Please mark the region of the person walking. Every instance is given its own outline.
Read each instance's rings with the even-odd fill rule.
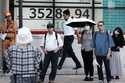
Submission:
[[[121,28],[120,27],[116,27],[113,32],[113,35],[112,36],[115,46],[114,46],[111,48],[112,52],[112,56],[110,60],[110,64],[111,72],[112,79],[120,79],[120,77],[122,73],[121,63],[120,56],[119,51],[120,53],[120,48],[124,47],[123,46],[124,41],[123,32]]]
[[[63,46],[63,42],[60,35],[55,32],[54,29],[54,25],[50,23],[48,24],[47,25],[48,32],[45,34],[43,42],[43,46],[42,44],[41,46],[45,54],[43,65],[43,68],[40,74],[40,83],[43,83],[45,78],[46,73],[50,63],[51,61],[51,71],[49,75],[49,82],[47,83],[54,83],[54,82],[56,75],[57,70],[58,58],[58,53],[57,53],[59,49]]]
[[[99,30],[100,31],[95,32],[93,38],[93,42],[94,54],[96,57],[96,59],[99,65],[97,65],[98,76],[99,78],[99,83],[104,83],[104,79],[102,67],[103,61],[104,63],[106,74],[107,83],[110,83],[111,81],[111,74],[109,60],[111,56],[111,47],[115,46],[114,45],[111,35],[107,32],[105,31],[104,22],[105,21],[99,21],[97,25]]]
[[[31,45],[32,39],[32,35],[29,28],[23,27],[19,29],[18,32],[16,39],[16,44],[9,47],[7,51],[7,54],[6,59],[7,65],[9,69],[12,74],[11,79],[10,77],[11,81],[10,83],[37,83],[37,70],[39,67],[39,63],[41,60],[42,56],[42,52],[37,48]]]
[[[62,66],[67,56],[67,55],[72,58],[76,65],[77,66],[72,69],[75,69],[81,68],[81,65],[79,61],[75,55],[74,51],[73,50],[72,45],[74,38],[74,29],[71,27],[66,25],[66,22],[69,20],[71,20],[70,13],[71,12],[67,9],[63,11],[64,21],[65,19],[64,28],[64,42],[63,51],[63,55],[58,65],[58,68],[59,70],[62,69]]]
[[[92,31],[90,25],[86,25],[84,28],[86,29],[82,31],[80,35],[78,35],[78,40],[80,37],[80,40],[78,41],[81,45],[81,52],[83,60],[84,67],[84,71],[85,75],[84,81],[93,81],[93,75],[94,71],[93,62],[93,50],[92,45],[93,41],[92,36]],[[81,34],[81,38],[80,36]]]

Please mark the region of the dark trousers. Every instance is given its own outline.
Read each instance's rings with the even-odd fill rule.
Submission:
[[[79,61],[75,55],[74,51],[73,50],[72,45],[74,38],[73,34],[72,36],[64,36],[64,42],[63,51],[63,55],[60,61],[58,66],[62,67],[63,64],[67,56],[67,55],[72,58],[76,65],[76,67],[81,66],[80,62]]]
[[[87,51],[83,50],[81,51],[84,65],[84,72],[86,76],[91,75],[89,76],[93,76],[94,71],[93,62],[93,51],[91,50],[92,51]]]
[[[108,60],[106,56],[96,56],[97,61],[99,65],[98,67],[97,65],[98,74],[99,80],[104,80],[102,67],[103,61],[104,63],[106,74],[107,81],[110,81],[111,79],[111,73],[110,69],[109,58]]]
[[[40,77],[41,81],[44,81],[45,76],[50,63],[51,61],[51,72],[49,76],[49,80],[54,81],[56,76],[57,68],[58,59],[58,55],[56,53],[52,52],[47,52],[49,53],[45,54],[44,63],[43,64],[43,68],[40,74]]]

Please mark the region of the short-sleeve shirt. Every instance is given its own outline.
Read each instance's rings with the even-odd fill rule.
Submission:
[[[106,56],[108,52],[108,49],[112,47],[113,45],[114,47],[114,45],[111,35],[107,32],[95,32],[93,39],[93,48],[95,48],[95,54],[98,56]]]

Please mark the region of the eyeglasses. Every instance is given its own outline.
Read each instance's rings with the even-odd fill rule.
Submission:
[[[103,26],[103,24],[99,24],[98,26]]]

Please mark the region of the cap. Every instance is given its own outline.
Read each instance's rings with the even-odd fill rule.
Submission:
[[[54,28],[54,25],[52,23],[48,23],[47,26],[47,28]]]

